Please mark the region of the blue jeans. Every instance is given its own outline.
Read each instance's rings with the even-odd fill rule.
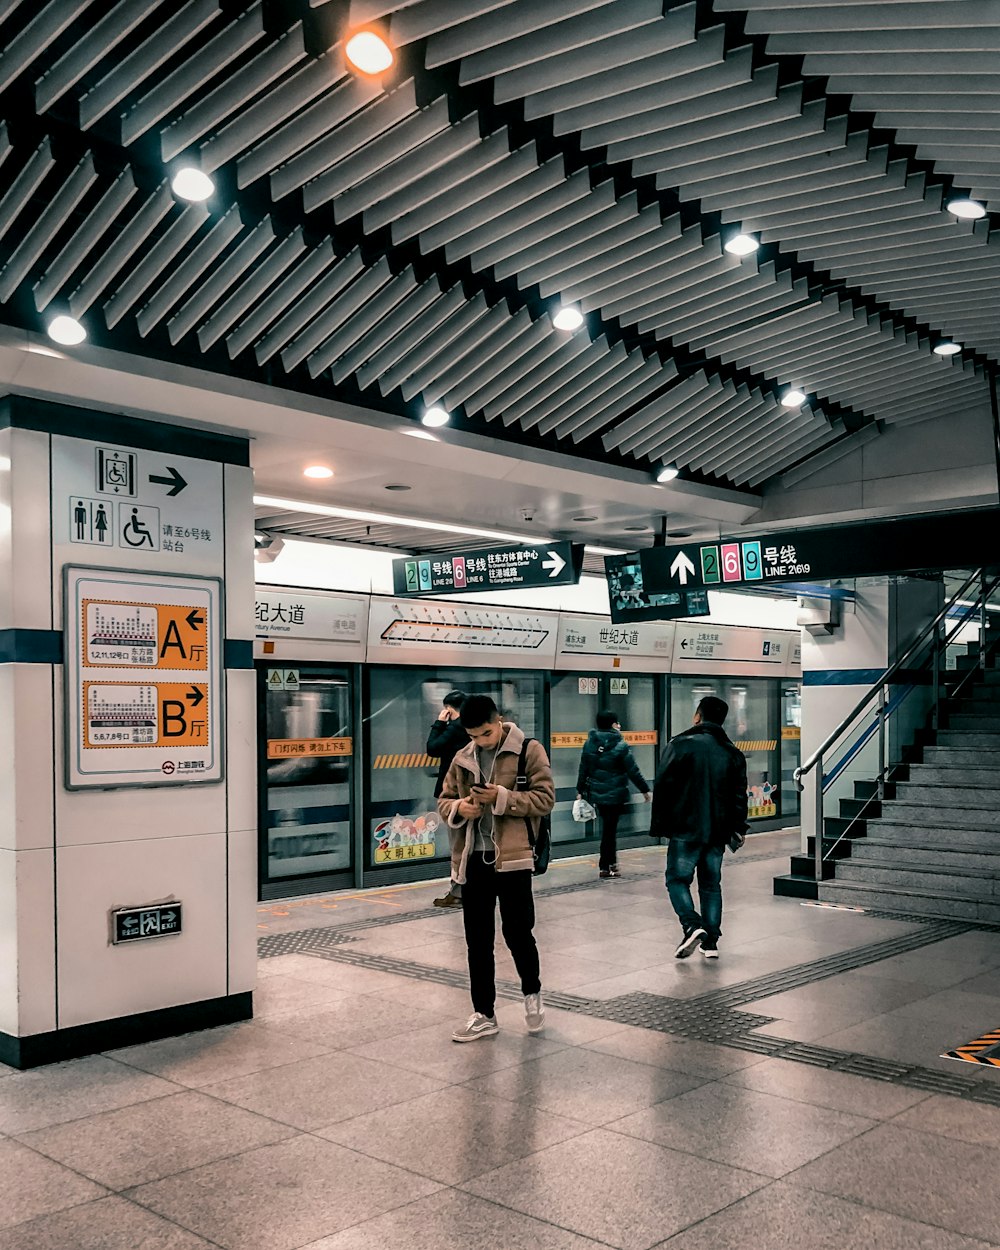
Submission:
[[[691,845],[671,838],[668,848],[666,870],[666,885],[671,903],[685,929],[703,927],[709,939],[717,941],[721,933],[722,904],[721,875],[725,847]],[[702,915],[695,909],[690,888],[696,872]]]

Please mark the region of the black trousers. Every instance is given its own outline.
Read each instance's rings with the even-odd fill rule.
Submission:
[[[602,805],[597,808],[601,821],[602,831],[599,866],[600,870],[607,870],[617,862],[617,830],[622,811],[621,805],[607,806]]]
[[[531,871],[499,872],[485,862],[482,853],[469,856],[463,895],[463,918],[468,951],[471,993],[474,1010],[491,1018],[495,1012],[495,911],[499,901],[502,933],[520,977],[522,992],[526,995],[540,992],[539,956],[533,932],[534,912]]]

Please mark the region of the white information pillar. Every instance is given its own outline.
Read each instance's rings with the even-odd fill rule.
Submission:
[[[253,637],[252,479],[245,440],[10,396],[0,410],[0,966],[0,1061],[22,1067],[249,1017],[256,966],[256,724]]]
[[[856,601],[844,603],[840,624],[831,633],[802,631],[802,761],[807,760],[826,741],[891,665],[899,659],[944,605],[941,580],[898,577],[862,579],[856,583]],[[927,718],[931,685],[917,685],[888,721],[887,747],[888,761],[897,759]],[[832,783],[825,797],[825,816],[838,815],[840,799],[853,797],[855,781],[875,779],[878,772],[878,739],[874,736]],[[802,847],[812,830],[816,804],[820,802],[818,773],[815,769],[806,777],[802,808]],[[824,771],[829,775],[855,738],[847,735],[824,759]],[[871,712],[860,724],[871,723]]]

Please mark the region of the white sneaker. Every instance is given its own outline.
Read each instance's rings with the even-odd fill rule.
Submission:
[[[480,1039],[497,1035],[499,1030],[495,1017],[489,1017],[477,1012],[472,1014],[464,1025],[456,1029],[451,1037],[453,1041],[459,1043],[472,1042]]]
[[[530,1034],[538,1034],[544,1030],[545,1013],[541,993],[526,995],[524,1000],[527,1029]]]

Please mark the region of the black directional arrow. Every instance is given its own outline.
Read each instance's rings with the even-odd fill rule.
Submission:
[[[192,707],[196,707],[204,700],[205,696],[203,692],[196,686],[191,685],[190,691],[186,693],[185,698],[192,703]]]
[[[204,618],[200,613],[200,609],[193,608],[186,618],[186,622],[192,630],[197,630],[200,626],[204,624]]]
[[[166,470],[169,476],[150,474],[149,479],[150,483],[158,484],[171,487],[167,492],[168,497],[176,496],[184,490],[188,484],[179,472],[171,466],[167,466]]]
[[[688,639],[684,638],[681,642],[682,649],[687,649],[688,645]]]

